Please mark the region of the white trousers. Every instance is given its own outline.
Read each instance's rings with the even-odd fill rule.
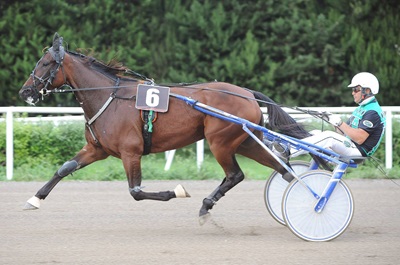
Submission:
[[[309,137],[302,139],[301,140],[321,147],[339,154],[343,156],[363,156],[352,141],[346,137],[338,133],[331,131],[324,131],[315,134]],[[299,155],[307,153],[308,152],[303,150],[291,149],[291,157],[295,157]]]

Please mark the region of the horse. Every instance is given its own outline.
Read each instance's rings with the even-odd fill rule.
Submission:
[[[122,160],[128,183],[130,195],[137,201],[146,200],[168,201],[173,198],[191,197],[183,186],[179,185],[172,190],[156,192],[147,192],[142,190],[141,157],[149,153],[158,153],[183,147],[205,138],[213,155],[225,173],[223,180],[210,195],[203,199],[199,214],[200,224],[209,218],[211,209],[228,191],[242,181],[245,177],[236,159],[237,153],[284,174],[288,171],[268,152],[245,132],[240,125],[211,116],[196,110],[178,98],[169,97],[168,111],[157,113],[157,119],[153,124],[151,144],[146,146],[141,112],[135,105],[138,86],[145,84],[154,85],[154,81],[129,69],[120,63],[105,63],[90,56],[67,50],[63,45],[63,38],[55,33],[52,46],[44,50],[44,54],[19,92],[20,97],[30,105],[34,105],[50,93],[65,92],[72,92],[83,110],[86,121],[85,135],[86,143],[74,157],[67,161],[56,171],[51,179],[32,197],[25,203],[24,210],[39,209],[41,201],[45,199],[56,185],[66,176],[94,162],[105,159],[110,156],[116,157]],[[172,93],[188,97],[236,116],[299,139],[309,136],[308,132],[271,99],[262,93],[225,82],[214,81],[205,83],[179,84],[167,86]],[[268,110],[268,123],[266,123],[258,101],[265,102]],[[252,130],[259,139],[263,138],[262,131]]]

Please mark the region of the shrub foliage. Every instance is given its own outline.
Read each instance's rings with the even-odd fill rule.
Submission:
[[[352,98],[345,86],[353,75],[360,71],[370,71],[377,75],[382,88],[378,98],[383,105],[396,105],[400,100],[400,94],[396,92],[400,85],[400,37],[398,33],[400,17],[400,1],[390,0],[285,0],[279,1],[267,0],[245,1],[241,0],[221,1],[198,0],[182,1],[167,1],[63,0],[34,0],[30,1],[4,1],[0,3],[0,33],[2,37],[2,51],[0,55],[0,105],[24,105],[17,93],[42,54],[43,47],[51,45],[52,36],[56,31],[63,37],[70,50],[83,49],[97,52],[97,58],[106,61],[116,57],[126,65],[160,83],[220,80],[251,88],[265,93],[284,105],[310,106],[329,106],[352,105]],[[54,106],[76,106],[72,95],[64,95],[42,103]]]
[[[84,136],[84,126],[82,122],[74,122],[62,123],[55,125],[51,122],[40,122],[36,123],[16,121],[14,123],[14,169],[22,176],[17,176],[16,180],[42,180],[47,179],[66,161],[70,159],[83,147],[86,142]],[[213,158],[207,145],[205,145],[205,154],[208,158],[201,170],[197,172],[196,165],[196,154],[192,146],[179,150],[178,155],[175,157],[174,164],[181,164],[186,166],[176,168],[171,171],[165,172],[163,168],[165,164],[164,154],[145,156],[142,164],[143,168],[143,174],[146,179],[197,179],[204,179],[222,177],[223,173],[221,169]],[[97,166],[92,167],[92,175],[85,169],[76,173],[76,179],[116,180],[122,180],[126,178],[121,162],[116,163],[114,159],[98,162],[103,164],[101,171]],[[395,120],[393,131],[393,165],[396,167],[400,162],[400,122]],[[0,121],[0,180],[5,180],[5,151],[6,147],[5,134],[5,123]],[[359,172],[365,175],[366,169],[370,168],[372,176],[376,177],[382,175],[376,169],[376,164],[368,161],[361,166],[362,171],[358,171],[361,169],[352,170],[357,177]],[[380,166],[384,167],[385,153],[385,142],[383,141],[381,146],[373,157],[381,161]],[[267,172],[270,170],[251,161],[253,167],[261,167]],[[269,173],[263,173],[260,177],[265,178]],[[251,170],[251,168],[243,168],[243,170]],[[74,179],[73,176],[68,179]]]

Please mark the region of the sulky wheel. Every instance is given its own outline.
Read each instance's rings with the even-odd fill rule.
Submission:
[[[304,184],[311,188],[316,194],[321,195],[325,189],[332,175],[331,171],[315,170],[303,174],[299,178],[305,183],[302,183],[298,180],[295,180],[290,183],[283,197],[282,204],[282,214],[288,228],[297,236],[302,239],[309,241],[329,241],[339,236],[346,230],[352,219],[354,211],[354,204],[352,195],[350,190],[342,180],[338,182],[322,212],[318,213],[313,209],[318,201]]]
[[[287,187],[288,187],[289,183],[287,180],[283,179],[281,174],[276,171],[274,171],[271,175],[266,183],[264,191],[264,201],[268,211],[277,222],[285,226],[285,222],[282,215],[282,198]],[[292,168],[297,175],[299,175],[307,171],[310,166],[310,162],[300,161],[294,161],[290,163]]]

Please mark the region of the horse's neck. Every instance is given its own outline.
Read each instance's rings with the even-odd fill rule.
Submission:
[[[113,92],[116,85],[115,81],[81,63],[76,63],[74,68],[71,72],[70,78],[74,88],[77,89],[75,96],[80,105],[83,109],[86,115],[89,119],[95,115],[104,105],[110,97],[111,93]],[[96,89],[94,90],[80,91],[78,89]]]

